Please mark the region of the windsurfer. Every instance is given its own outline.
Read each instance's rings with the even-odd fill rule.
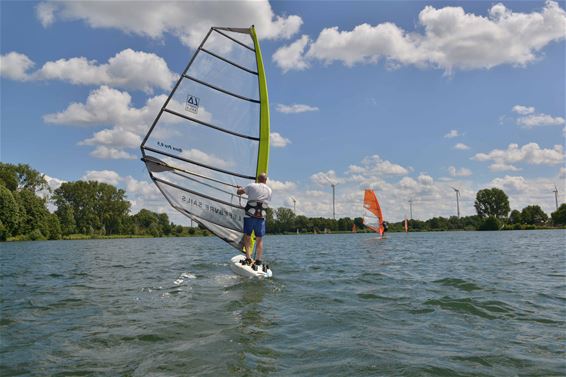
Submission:
[[[244,226],[244,246],[246,254],[246,262],[251,264],[251,255],[252,251],[250,245],[252,232],[255,233],[256,241],[256,259],[254,263],[257,266],[261,266],[261,261],[263,250],[263,242],[262,238],[265,233],[265,224],[266,210],[271,199],[272,194],[272,190],[267,184],[267,177],[266,173],[262,173],[258,176],[257,183],[251,183],[244,187],[237,186],[237,194],[240,195],[246,194],[248,197],[245,209]]]

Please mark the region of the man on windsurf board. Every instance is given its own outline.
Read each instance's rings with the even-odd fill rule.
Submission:
[[[250,245],[252,231],[256,236],[256,259],[253,265],[261,266],[262,262],[261,260],[263,251],[263,242],[262,238],[265,233],[265,223],[266,211],[272,195],[272,190],[267,184],[267,176],[264,172],[258,176],[257,183],[251,183],[244,187],[237,186],[237,194],[240,195],[246,194],[248,198],[245,209],[244,226],[244,247],[246,255],[246,262],[248,265],[252,264],[252,251]]]

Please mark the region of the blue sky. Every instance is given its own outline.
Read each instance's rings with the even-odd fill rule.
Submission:
[[[330,180],[336,183],[337,216],[360,216],[363,188],[375,188],[386,218],[397,222],[409,213],[408,199],[414,199],[413,216],[419,219],[456,214],[453,186],[462,190],[461,214],[474,215],[473,201],[479,188],[500,187],[509,195],[513,210],[539,203],[548,214],[554,210],[554,184],[558,187],[561,202],[565,202],[565,57],[566,19],[565,2],[465,2],[383,1],[367,2],[141,2],[29,2],[1,1],[1,126],[0,157],[3,162],[28,164],[46,174],[54,188],[63,181],[95,179],[125,188],[135,212],[141,208],[168,212],[178,224],[185,220],[170,209],[150,181],[137,147],[171,87],[209,26],[255,26],[261,41],[270,95],[272,139],[270,177],[274,192],[274,206],[292,206],[291,196],[297,199],[297,212],[310,216],[332,216]]]

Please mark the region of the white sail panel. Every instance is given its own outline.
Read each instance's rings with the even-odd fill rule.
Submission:
[[[212,28],[194,56],[161,110],[141,146],[143,157],[152,179],[172,206],[238,249],[242,238],[245,198],[236,195],[236,186],[244,186],[255,180],[260,166],[266,169],[269,128],[267,96],[261,56],[255,49],[255,32],[251,29]]]

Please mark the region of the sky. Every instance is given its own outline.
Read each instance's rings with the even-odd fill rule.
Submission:
[[[416,219],[456,215],[456,196],[453,188],[460,190],[460,215],[475,215],[474,202],[478,190],[495,187],[505,190],[513,210],[539,204],[548,215],[555,210],[555,185],[561,203],[566,201],[565,139],[566,135],[566,1],[342,1],[120,2],[0,1],[0,161],[7,163],[26,163],[45,175],[53,189],[65,181],[98,180],[124,189],[135,213],[142,208],[168,213],[176,224],[188,224],[188,220],[170,208],[149,178],[145,165],[140,160],[140,143],[178,77],[211,26],[256,27],[263,54],[270,100],[271,128],[269,183],[274,190],[272,206],[293,208],[294,198],[298,215],[332,217],[332,181],[336,186],[336,217],[361,217],[364,188],[375,189],[387,221],[399,221],[411,214]]]

